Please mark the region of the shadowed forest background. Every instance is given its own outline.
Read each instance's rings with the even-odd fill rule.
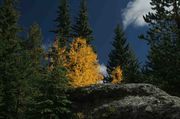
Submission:
[[[117,24],[114,30],[114,34],[111,51],[107,55],[109,58],[107,64],[107,74],[103,74],[97,53],[97,48],[92,42],[96,40],[93,35],[93,31],[89,22],[87,2],[86,0],[81,0],[78,13],[75,18],[71,21],[71,13],[69,9],[70,5],[68,0],[60,0],[57,10],[57,15],[54,21],[55,26],[54,29],[46,29],[50,32],[54,34],[53,43],[48,47],[44,47],[42,31],[40,25],[36,21],[25,31],[19,20],[21,16],[21,12],[19,9],[21,0],[2,0],[0,7],[0,118],[3,119],[59,119],[64,119],[79,118],[71,110],[73,102],[70,100],[69,91],[93,85],[106,85],[106,83],[110,83],[118,85],[129,83],[150,83],[175,96],[180,96],[180,4],[179,0],[150,0],[152,11],[144,15],[144,21],[149,25],[146,33],[139,34],[138,39],[142,40],[142,42],[146,42],[149,48],[148,52],[147,59],[143,65],[143,67],[131,47],[126,37],[122,23]]]

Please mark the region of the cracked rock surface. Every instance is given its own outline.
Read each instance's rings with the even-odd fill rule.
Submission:
[[[179,97],[171,96],[165,92],[154,86],[149,84],[123,84],[117,85],[109,84],[105,84],[103,85],[97,85],[89,87],[83,88],[78,89],[70,93],[71,100],[73,101],[73,111],[76,113],[83,115],[81,118],[88,119],[180,119],[180,99]]]

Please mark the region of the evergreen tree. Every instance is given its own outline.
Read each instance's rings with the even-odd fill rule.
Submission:
[[[2,96],[0,111],[0,115],[4,118],[12,118],[16,113],[16,98],[14,94],[16,79],[17,81],[16,77],[14,78],[16,68],[15,70],[14,66],[16,62],[13,56],[15,56],[15,51],[16,53],[19,48],[19,45],[17,39],[16,33],[17,33],[19,28],[17,27],[17,23],[18,15],[14,8],[14,2],[6,0],[4,0],[3,3],[3,4],[0,8],[0,35],[1,39],[0,48],[0,60],[0,72],[1,70],[0,76],[2,85],[2,92],[1,96]]]
[[[82,39],[86,39],[87,41],[87,43],[89,43],[93,40],[92,31],[89,24],[88,17],[87,2],[86,0],[81,0],[80,10],[79,15],[76,19],[76,23],[72,28],[74,33],[73,36],[77,38],[77,37],[81,37]]]
[[[68,0],[60,0],[61,2],[60,6],[58,8],[58,12],[57,10],[58,16],[55,20],[56,24],[56,28],[57,27],[55,31],[54,29],[54,34],[55,32],[58,37],[59,37],[59,41],[61,46],[62,47],[66,46],[67,42],[68,41],[70,37],[71,27],[70,17],[69,10]]]
[[[130,51],[130,55],[128,61],[128,63],[125,69],[124,70],[124,74],[126,78],[124,82],[129,83],[141,83],[142,81],[142,77],[139,64],[138,59],[137,59],[132,51]]]
[[[34,105],[35,105],[34,102],[35,104],[34,98],[40,95],[39,90],[39,86],[43,84],[40,83],[44,76],[44,71],[43,67],[42,62],[45,62],[41,59],[43,59],[43,55],[42,42],[42,35],[40,27],[37,23],[34,23],[29,29],[27,39],[24,43],[24,45],[27,50],[29,57],[30,64],[29,67],[29,73],[31,74],[28,80],[28,86],[29,84],[28,90],[28,94],[29,94],[28,98],[27,103],[28,108],[26,112],[26,118],[28,118],[30,114],[28,113],[31,113]]]
[[[129,47],[129,44],[127,43],[127,39],[126,39],[122,30],[121,31],[120,25],[117,25],[116,29],[115,30],[115,37],[112,45],[114,49],[110,52],[109,56],[108,69],[109,74],[111,74],[111,73],[114,69],[115,68],[119,66],[122,68],[123,72],[123,77],[125,82],[136,82],[138,81],[140,77],[139,76],[139,65],[137,59],[133,56],[132,52]]]
[[[157,0],[152,0],[151,2],[154,12],[150,13],[145,16],[144,17],[145,21],[149,24],[149,30],[145,36],[142,35],[141,38],[146,40],[148,43],[150,47],[147,64],[146,63],[144,74],[145,72],[146,77],[148,77],[148,82],[150,82],[159,86],[169,92],[176,95],[179,95],[180,89],[179,91],[180,83],[180,76],[178,72],[180,72],[180,52],[179,54],[180,48],[180,43],[179,45],[180,38],[179,34],[180,29],[179,24],[180,12],[179,14],[180,8],[180,3],[176,0],[165,0],[161,1]]]
[[[55,118],[59,119],[63,118],[64,119],[68,119],[70,115],[69,111],[70,112],[68,107],[70,103],[67,97],[66,92],[68,88],[68,81],[66,75],[66,68],[64,68],[62,58],[61,60],[62,56],[58,54],[59,48],[59,47],[55,45],[55,46],[51,48],[51,52],[49,54],[49,59],[51,59],[51,63],[50,67],[52,68],[46,67],[46,70],[43,71],[42,78],[43,79],[39,80],[38,91],[38,95],[35,96],[33,104],[29,113],[29,118],[40,118],[44,119],[49,118]]]
[[[26,46],[27,44],[27,49],[31,50],[40,49],[42,46],[42,35],[40,27],[37,23],[35,23],[32,25],[31,26],[28,33],[27,43]],[[39,56],[38,54],[37,56]]]
[[[13,0],[3,0],[2,4],[0,7],[0,36],[1,40],[0,45],[0,71],[1,71],[0,75],[1,89],[2,89],[0,107],[0,112],[1,118],[10,119],[16,119],[23,118],[24,114],[24,110],[26,109],[25,105],[26,95],[27,97],[26,91],[27,83],[26,79],[28,76],[27,72],[27,68],[29,64],[26,50],[21,46],[22,42],[18,35],[20,29],[18,26],[18,21],[19,15],[16,9],[16,2]]]
[[[31,76],[32,78],[30,79],[35,80],[36,80],[41,77],[40,75],[41,73],[42,67],[43,69],[42,65],[43,57],[44,53],[43,55],[42,40],[42,35],[40,26],[36,23],[34,23],[29,29],[28,33],[27,40],[25,43],[25,45],[28,51],[29,56],[30,56],[31,66],[30,65],[33,76],[32,74]]]

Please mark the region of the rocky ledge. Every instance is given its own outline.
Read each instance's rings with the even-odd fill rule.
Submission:
[[[75,112],[79,118],[84,119],[180,119],[180,98],[173,96],[171,96],[165,92],[154,86],[149,84],[122,84],[118,85],[108,84],[100,84],[102,85],[98,85],[84,88],[80,88],[73,91],[70,94],[71,99],[73,103],[73,112]]]

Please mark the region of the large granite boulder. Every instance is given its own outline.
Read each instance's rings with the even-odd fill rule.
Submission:
[[[180,98],[173,96],[168,95],[167,93],[152,85],[148,84],[122,84],[118,85],[108,84],[103,84],[99,85],[77,89],[71,92],[70,95],[71,99],[73,103],[73,112],[75,112],[79,118],[84,119],[180,119]]]

